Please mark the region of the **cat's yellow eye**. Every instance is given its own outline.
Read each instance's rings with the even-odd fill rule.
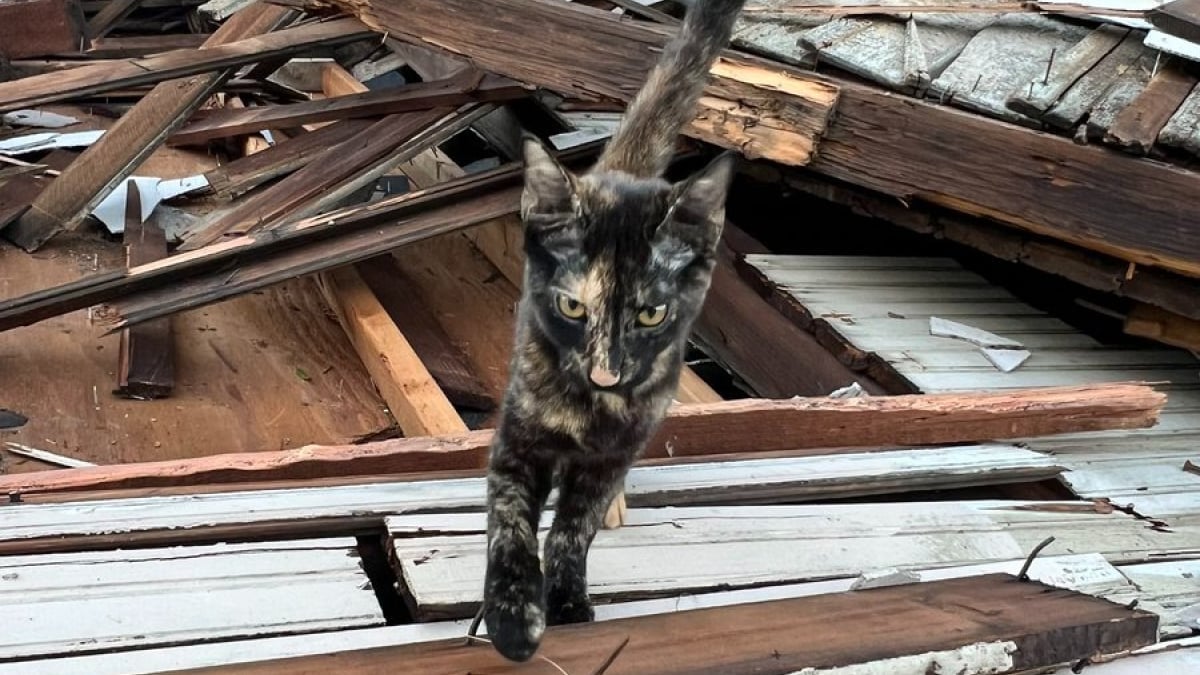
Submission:
[[[556,301],[558,311],[564,316],[575,321],[585,316],[586,312],[584,305],[573,298],[563,294],[559,294]]]
[[[667,308],[665,304],[653,307],[647,307],[642,309],[637,316],[637,320],[640,325],[647,327],[652,327],[660,325],[665,319],[667,315]]]

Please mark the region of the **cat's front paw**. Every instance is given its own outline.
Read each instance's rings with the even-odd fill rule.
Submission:
[[[569,624],[590,622],[594,620],[594,612],[589,598],[586,592],[572,592],[562,593],[556,592],[552,589],[549,594],[547,603],[548,611],[547,624],[552,626]]]
[[[518,662],[528,661],[537,651],[546,626],[545,612],[539,602],[506,602],[493,600],[485,611],[484,618],[488,628],[488,636],[496,650],[507,659]]]

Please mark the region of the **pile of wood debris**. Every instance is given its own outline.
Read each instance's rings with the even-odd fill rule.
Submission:
[[[0,673],[370,672],[401,662],[413,673],[503,668],[495,652],[461,644],[482,585],[482,469],[506,375],[513,306],[522,282],[520,130],[541,136],[567,165],[584,167],[600,149],[690,3],[604,0],[0,0],[0,427],[8,454],[1,465],[0,600],[18,628],[0,641]],[[924,672],[1067,672],[1081,662],[1106,675],[1195,663],[1200,589],[1187,587],[1200,546],[1200,500],[1180,447],[1200,433],[1191,362],[1183,351],[1085,350],[1083,334],[937,260],[778,256],[731,222],[674,409],[631,476],[591,559],[598,623],[550,630],[536,671],[669,673]],[[1175,157],[1147,159],[1162,131],[1200,104],[1193,71],[1175,62],[1124,96],[1154,114],[1117,116],[1137,143],[1081,144],[998,113],[964,93],[930,101],[946,62],[925,60],[962,36],[922,28],[930,48],[914,61],[912,3],[859,7],[767,1],[752,4],[678,145],[680,166],[727,148],[744,156],[746,175],[1046,272],[1132,303],[1124,330],[1182,348],[1200,349],[1200,223],[1194,214],[1200,176]],[[1104,25],[1072,46],[1028,93],[1044,114],[1128,36]],[[1143,488],[1085,481],[1128,438],[1155,445],[1153,459],[1185,469],[1156,472],[1153,494],[1119,501]],[[873,74],[838,49],[868,33],[904,58]],[[1160,30],[1197,40],[1193,0],[1148,15]],[[1091,14],[1053,1],[990,11]],[[829,41],[783,40],[796,16]],[[859,76],[807,69],[798,49]],[[1058,542],[1026,561],[1048,535]],[[980,74],[975,89],[1001,86]]]

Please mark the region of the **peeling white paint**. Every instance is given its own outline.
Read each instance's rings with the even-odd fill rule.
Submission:
[[[1018,648],[1012,640],[988,643],[975,643],[956,649],[890,658],[865,663],[829,668],[806,668],[788,675],[995,675],[1012,671],[1014,667],[1012,655]]]

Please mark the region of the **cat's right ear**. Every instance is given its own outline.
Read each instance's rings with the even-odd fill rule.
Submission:
[[[558,162],[537,137],[525,132],[522,139],[525,168],[521,208],[522,219],[529,225],[548,224],[571,216],[576,212],[578,203],[573,175]]]

